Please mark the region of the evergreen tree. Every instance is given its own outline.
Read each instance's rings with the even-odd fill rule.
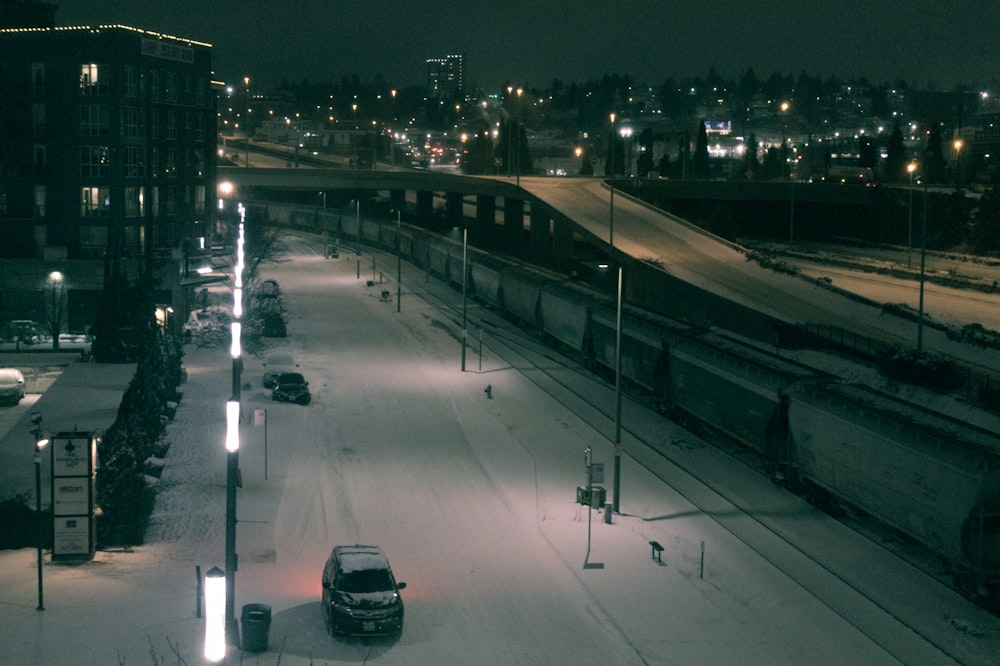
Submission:
[[[979,254],[995,253],[1000,250],[1000,186],[994,184],[990,189],[983,193],[972,216],[971,233],[971,242],[973,251]]]
[[[744,176],[748,179],[753,179],[761,173],[761,164],[758,157],[758,145],[756,135],[751,132],[746,146],[747,160],[746,168]]]
[[[706,180],[711,177],[708,150],[708,140],[705,120],[703,120],[699,125],[694,154],[693,153],[691,164],[693,178]]]

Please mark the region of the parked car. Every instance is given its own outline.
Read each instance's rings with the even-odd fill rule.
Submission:
[[[322,576],[322,609],[326,626],[330,634],[361,635],[399,635],[402,631],[405,608],[398,592],[407,586],[404,582],[396,582],[387,558],[382,549],[376,546],[356,545],[340,545],[334,547],[325,565]]]
[[[267,357],[264,363],[263,386],[267,389],[273,389],[280,374],[294,371],[297,366],[292,355],[286,352],[276,352]]]
[[[278,375],[272,391],[272,398],[274,401],[293,402],[305,405],[309,404],[311,400],[311,395],[309,389],[309,385],[301,373],[295,372],[285,372]]]
[[[25,382],[23,374],[20,370],[12,368],[4,368],[0,370],[0,400],[16,405],[25,397]]]

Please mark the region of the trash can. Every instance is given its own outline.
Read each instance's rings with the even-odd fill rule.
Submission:
[[[252,652],[262,652],[268,650],[269,632],[271,620],[271,606],[264,604],[252,603],[243,605],[242,610],[243,651]]]

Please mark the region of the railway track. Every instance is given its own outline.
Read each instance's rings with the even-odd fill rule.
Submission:
[[[630,419],[623,419],[622,441],[626,444],[624,454],[684,497],[691,505],[784,573],[809,594],[902,663],[964,663],[948,652],[948,646],[941,644],[869,592],[800,544],[779,515],[760,515],[742,495],[709,480],[704,472],[680,459],[675,447],[667,446],[646,429],[630,427]],[[614,427],[614,388],[591,372],[492,312],[471,303],[467,311],[469,331],[483,330],[489,354],[517,372],[604,436],[609,436]],[[407,289],[434,307],[441,314],[457,341],[461,339],[461,307],[455,304],[452,291],[445,296],[421,280],[405,281]],[[732,460],[763,475],[763,468],[755,456],[742,455],[739,448],[716,447]],[[625,411],[651,410],[636,399],[626,397]],[[873,541],[887,557],[895,558],[899,567],[914,567],[910,563]],[[788,492],[789,504],[797,506],[799,511],[818,512]],[[940,584],[920,569],[914,568],[930,585]],[[663,415],[653,414],[653,418],[664,419]]]

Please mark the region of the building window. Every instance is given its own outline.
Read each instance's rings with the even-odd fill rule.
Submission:
[[[150,147],[150,173],[154,178],[160,175],[159,171],[160,167],[160,149],[156,147]]]
[[[105,187],[84,187],[80,190],[82,195],[81,202],[81,216],[86,217],[107,216],[110,211],[110,195],[109,188]]]
[[[140,192],[141,188],[137,187],[124,187],[124,201],[125,217],[130,218],[138,217],[140,213]]]
[[[125,77],[124,86],[124,94],[126,98],[137,98],[139,91],[139,75],[138,68],[134,66],[126,66],[124,70]]]
[[[104,95],[108,94],[107,65],[85,64],[81,66],[80,83],[81,94],[86,95]]]
[[[166,72],[166,83],[165,98],[168,103],[176,103],[177,99],[177,74],[173,72]]]
[[[195,149],[193,154],[194,162],[194,166],[197,177],[204,177],[206,168],[206,152],[202,149]]]
[[[44,63],[32,63],[32,94],[37,97],[45,96],[45,67]]]
[[[43,218],[46,214],[46,207],[47,191],[45,185],[34,185],[34,196],[35,202],[34,206],[36,217]]]
[[[154,185],[151,189],[151,193],[150,212],[153,217],[158,217],[160,214],[160,209],[159,200],[160,188]]]
[[[47,164],[47,146],[42,144],[36,144],[33,151],[35,168],[44,169]]]
[[[168,177],[177,177],[176,148],[167,148],[166,151],[165,163],[164,167],[165,173]]]
[[[46,136],[47,132],[47,126],[46,117],[47,113],[46,104],[42,103],[36,103],[31,106],[33,136],[37,138],[42,138]]]
[[[160,71],[155,69],[150,71],[150,100],[157,103],[160,99],[160,94],[161,90],[160,85]]]
[[[167,112],[167,123],[166,138],[169,140],[177,140],[177,112],[169,109]]]
[[[80,177],[106,177],[109,175],[110,149],[106,146],[80,146]]]
[[[202,185],[195,185],[195,206],[194,213],[203,214],[206,212],[206,186]]]
[[[80,136],[107,136],[110,132],[110,111],[108,105],[80,105]]]
[[[133,138],[140,136],[141,109],[135,106],[125,106],[122,110],[122,131],[124,137]]]
[[[196,105],[204,107],[207,102],[207,94],[205,80],[200,77],[195,77],[195,101]]]
[[[123,149],[125,173],[125,178],[139,178],[144,176],[143,152],[143,148],[135,146],[127,146]]]
[[[204,113],[195,113],[193,118],[194,128],[194,135],[196,140],[201,141],[205,140],[205,132]]]
[[[176,193],[176,189],[173,185],[166,188],[166,198],[165,205],[166,215],[171,216],[176,215],[177,208]]]

